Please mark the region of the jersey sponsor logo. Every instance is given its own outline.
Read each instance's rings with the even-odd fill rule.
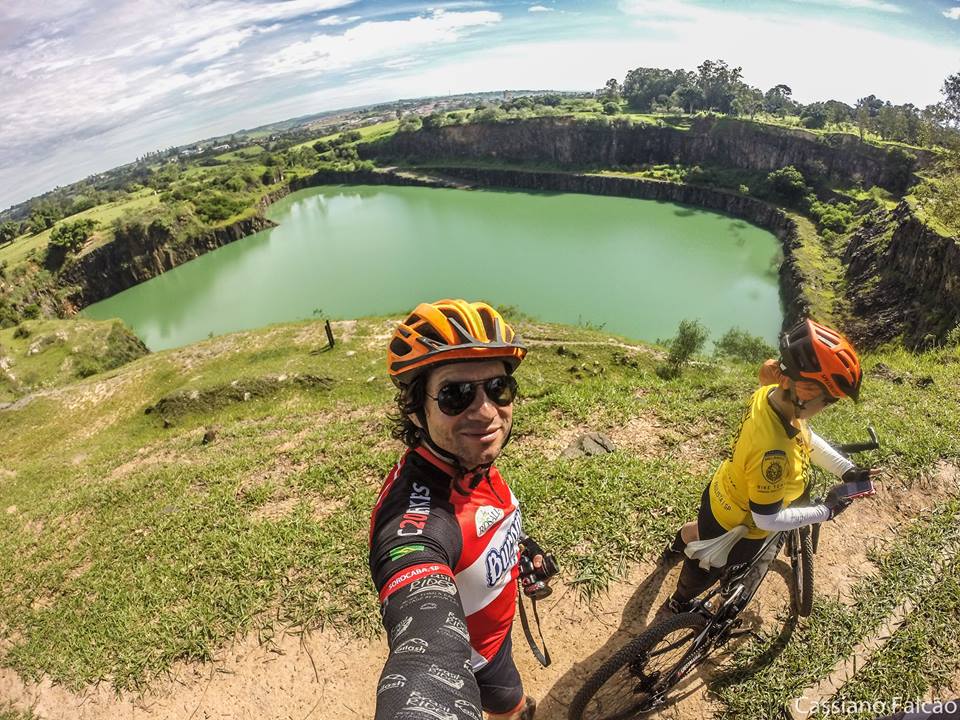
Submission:
[[[465,623],[457,617],[455,613],[449,612],[445,621],[443,627],[455,633],[469,642],[469,632]]]
[[[455,583],[446,575],[429,575],[412,582],[408,597],[412,597],[419,594],[430,591],[439,591],[451,595],[455,595],[457,591]]]
[[[422,534],[431,510],[430,503],[430,490],[428,486],[414,482],[411,486],[412,490],[408,500],[408,507],[401,519],[397,532],[397,536],[410,536]]]
[[[766,452],[762,458],[761,467],[762,474],[765,479],[772,483],[778,483],[785,475],[787,461],[785,452],[778,450]]]
[[[496,548],[492,547],[488,549],[485,556],[486,578],[487,586],[493,588],[505,573],[511,570],[518,560],[518,547],[521,530],[520,512],[515,512],[513,519],[500,546]]]
[[[504,517],[504,510],[491,506],[482,506],[475,512],[475,521],[477,537],[482,536]]]
[[[449,707],[443,705],[432,699],[427,697],[416,691],[413,691],[406,701],[405,708],[440,720],[458,720],[457,715],[451,711]]]
[[[412,622],[412,616],[408,616],[398,624],[390,634],[390,644],[392,644],[403,632],[407,630]]]
[[[470,720],[482,720],[482,715],[480,710],[472,703],[466,700],[459,699],[455,701],[455,707]]]
[[[464,679],[455,673],[450,672],[441,668],[434,664],[432,664],[426,673],[442,683],[450,687],[458,690],[462,688],[464,684]]]
[[[405,686],[407,679],[405,676],[398,674],[392,674],[384,677],[377,689],[377,695],[391,689],[401,688]]]
[[[429,646],[428,642],[420,638],[412,638],[399,645],[393,652],[396,654],[412,653],[423,654]]]

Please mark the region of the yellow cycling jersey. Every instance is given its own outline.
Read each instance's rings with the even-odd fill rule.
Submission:
[[[770,403],[768,396],[777,386],[771,385],[760,388],[755,392],[734,441],[732,455],[723,461],[710,483],[710,509],[720,525],[729,531],[740,524],[749,527],[746,537],[758,540],[768,534],[755,526],[752,515],[753,510],[759,514],[773,514],[795,501],[803,494],[810,461],[811,438],[809,429],[802,419],[799,429],[785,422]]]

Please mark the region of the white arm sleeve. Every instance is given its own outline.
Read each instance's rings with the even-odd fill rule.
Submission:
[[[782,509],[775,514],[761,514],[752,511],[753,521],[759,529],[769,532],[784,531],[828,520],[830,516],[830,510],[823,504],[807,507],[790,507]]]
[[[811,461],[818,466],[826,470],[835,476],[840,477],[847,471],[856,467],[854,463],[844,457],[828,443],[811,430]]]

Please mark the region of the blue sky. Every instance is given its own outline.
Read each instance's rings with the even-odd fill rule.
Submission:
[[[287,0],[271,2],[246,0],[4,0],[0,8],[0,208],[133,159],[145,152],[305,114],[405,97],[501,89],[592,89],[638,65],[692,69],[707,57],[742,66],[745,81],[765,89],[780,82],[790,85],[799,101],[835,98],[851,103],[865,93],[921,106],[937,101],[944,77],[960,70],[960,0],[568,0],[407,2],[403,0]]]

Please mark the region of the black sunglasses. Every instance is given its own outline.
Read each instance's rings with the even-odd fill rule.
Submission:
[[[518,384],[512,376],[502,375],[483,380],[451,383],[442,386],[439,390],[436,397],[426,395],[436,401],[441,412],[449,416],[456,416],[465,411],[473,402],[476,396],[478,386],[482,386],[487,397],[500,407],[505,407],[511,404],[517,396],[518,390]]]

